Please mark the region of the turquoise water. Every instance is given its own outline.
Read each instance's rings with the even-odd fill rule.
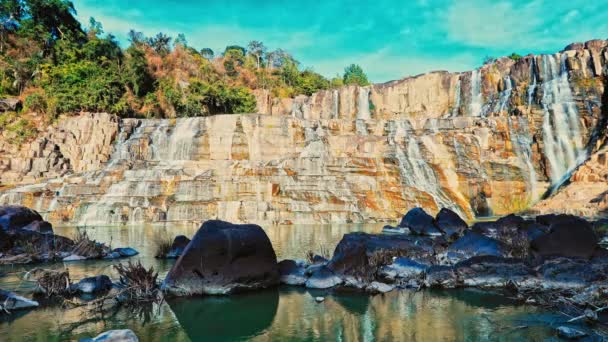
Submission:
[[[133,310],[122,308],[102,316],[92,314],[81,308],[64,310],[58,304],[36,310],[0,317],[0,341],[63,341],[91,337],[106,330],[128,328],[134,330],[142,341],[478,341],[482,340],[499,341],[529,340],[540,341],[555,338],[552,327],[565,320],[563,316],[529,306],[516,305],[505,297],[474,290],[436,291],[395,291],[383,295],[369,296],[360,293],[312,291],[301,288],[281,287],[277,289],[226,297],[182,298]],[[325,226],[275,226],[266,229],[279,258],[303,258],[308,250],[333,249],[343,234],[353,231],[379,232],[382,225],[329,225]],[[111,242],[113,247],[131,246],[139,250],[141,254],[130,260],[140,260],[145,266],[154,266],[164,278],[174,261],[154,260],[155,240],[180,234],[192,236],[197,226],[146,226],[104,227],[87,230],[90,236],[98,241]],[[45,268],[68,268],[72,280],[99,274],[107,274],[116,279],[112,266],[116,261],[89,261],[46,265]],[[0,268],[0,288],[7,289],[29,296],[34,284],[22,280],[24,273],[33,266]],[[69,236],[76,230],[72,227],[58,227],[56,233]],[[314,296],[325,296],[326,300],[320,304],[315,301]]]

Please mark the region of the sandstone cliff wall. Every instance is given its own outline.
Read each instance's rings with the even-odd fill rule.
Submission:
[[[539,200],[549,187],[557,187],[595,153],[605,129],[605,76],[608,57],[605,40],[572,45],[558,55],[528,56],[516,61],[505,57],[472,72],[453,74],[441,71],[369,87],[350,86],[291,99],[273,99],[262,90],[256,93],[261,114],[231,115],[171,120],[119,120],[110,116],[87,115],[62,121],[45,133],[43,145],[35,142],[10,153],[26,160],[25,165],[11,162],[1,177],[25,185],[0,193],[0,203],[23,203],[45,213],[50,221],[91,225],[164,221],[200,220],[219,218],[235,222],[280,223],[365,222],[393,220],[414,206],[422,206],[431,212],[447,206],[468,217],[503,214],[523,210]],[[584,165],[574,175],[575,180],[586,169]],[[40,147],[46,153],[30,155]],[[35,160],[45,167],[33,167]]]

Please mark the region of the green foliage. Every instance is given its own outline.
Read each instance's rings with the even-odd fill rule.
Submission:
[[[127,56],[123,75],[123,79],[126,85],[132,90],[135,95],[140,97],[145,95],[154,90],[154,78],[149,74],[147,62],[144,51],[141,50],[133,46],[127,49]]]
[[[10,136],[9,142],[19,145],[31,139],[36,136],[37,132],[34,124],[30,121],[24,118],[20,117],[17,113],[13,112],[6,112],[0,115],[0,130],[4,130],[8,132]]]
[[[351,65],[345,68],[343,79],[343,83],[346,85],[354,85],[365,86],[371,84],[368,80],[366,75],[363,70],[360,66],[355,64],[351,64]]]
[[[321,75],[310,70],[306,70],[300,74],[296,83],[296,92],[299,93],[309,95],[309,96],[316,92],[320,90],[328,89],[330,85],[329,81]]]
[[[109,111],[113,113],[122,114],[116,106],[123,96],[124,90],[115,64],[104,68],[90,61],[83,61],[79,62],[52,66],[44,73],[41,84],[46,93],[52,98],[53,107],[48,110],[53,114],[83,111]]]
[[[27,96],[24,101],[24,110],[33,112],[46,113],[47,109],[47,105],[45,96],[40,93],[34,93]]]
[[[510,58],[514,61],[516,62],[520,60],[522,57],[522,56],[514,52],[515,53],[513,53],[508,57]]]
[[[156,52],[162,56],[163,56],[167,55],[170,51],[170,46],[172,38],[161,32],[155,36],[149,39],[149,44]]]

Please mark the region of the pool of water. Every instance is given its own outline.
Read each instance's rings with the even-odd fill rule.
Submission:
[[[289,287],[281,287],[277,289],[225,297],[182,298],[133,310],[121,308],[101,316],[92,314],[83,308],[63,309],[58,304],[27,312],[17,312],[10,316],[0,316],[0,341],[65,341],[91,337],[110,329],[132,329],[142,341],[401,341],[476,341],[485,340],[508,341],[519,340],[542,341],[555,338],[553,326],[565,321],[563,316],[530,306],[516,305],[505,297],[474,290],[433,291],[427,290],[418,292],[406,290],[373,296],[356,293],[329,293]],[[156,241],[180,234],[192,237],[198,226],[152,225],[86,228],[90,237],[117,247],[134,246],[141,254],[129,260],[139,261],[158,270],[162,279],[174,262],[154,259]],[[346,225],[296,226],[265,227],[279,258],[304,258],[308,250],[333,249],[344,234],[353,231],[380,232],[382,225]],[[67,268],[73,281],[100,273],[118,278],[111,265],[121,261],[94,261],[48,264],[44,268]],[[24,273],[35,266],[0,267],[0,287],[30,296],[33,284],[23,280]],[[57,227],[56,233],[67,236],[73,235],[77,229],[73,227]],[[326,296],[325,302],[317,303],[314,296]]]

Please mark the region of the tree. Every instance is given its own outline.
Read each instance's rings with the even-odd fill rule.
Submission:
[[[146,39],[145,35],[141,32],[135,31],[131,29],[128,33],[128,39],[132,46],[139,46],[145,43]]]
[[[244,53],[245,49],[240,47],[230,47],[225,49],[224,56],[224,60],[223,64],[227,74],[231,77],[235,77],[238,73],[237,67],[239,67],[243,65],[245,61],[245,55]]]
[[[236,51],[240,52],[241,55],[245,56],[247,52],[245,48],[238,45],[230,45],[225,48],[224,55],[228,54],[231,51]]]
[[[90,17],[89,20],[89,24],[88,31],[89,37],[98,37],[102,35],[104,31],[103,32],[103,27],[101,22],[96,21],[94,17]]]
[[[514,61],[516,62],[520,60],[522,57],[522,56],[514,52],[508,57],[510,58]]]
[[[125,83],[133,92],[137,96],[142,97],[154,90],[154,80],[148,69],[147,60],[143,51],[133,46],[127,49],[127,56],[125,64],[125,70],[123,75]]]
[[[366,75],[363,70],[360,66],[355,64],[352,64],[345,68],[343,79],[343,83],[346,85],[354,85],[365,86],[370,84],[368,80]]]
[[[161,32],[156,35],[156,36],[149,39],[149,44],[159,55],[164,56],[168,54],[171,51],[170,46],[172,38],[167,35]]]
[[[262,59],[265,54],[267,49],[262,42],[253,40],[255,41],[251,41],[248,45],[249,54],[250,54],[256,58],[257,65],[257,69],[260,69]]]
[[[24,0],[22,5],[27,13],[24,17],[28,19],[21,22],[32,34],[38,26],[43,32],[47,33],[50,40],[64,39],[70,34],[74,37],[78,37],[82,35],[81,25],[75,17],[76,11],[72,2],[68,0]]]
[[[212,59],[214,56],[214,51],[210,48],[202,48],[200,52],[201,56],[202,56],[207,59]]]
[[[184,33],[179,33],[177,37],[175,38],[174,43],[175,46],[180,45],[184,47],[188,47],[187,40]]]

